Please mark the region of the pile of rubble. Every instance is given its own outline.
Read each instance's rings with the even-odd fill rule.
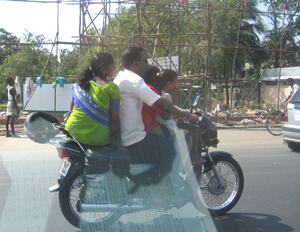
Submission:
[[[215,109],[212,113],[209,112],[206,114],[210,119],[216,126],[217,128],[238,127],[265,127],[266,118],[269,113],[268,111],[259,109],[254,110],[246,109],[248,110],[234,109],[230,111],[223,111],[219,109]],[[5,129],[6,111],[0,111],[0,121],[2,121],[0,124],[0,135]],[[22,112],[20,119],[25,119],[29,112]],[[203,115],[204,112],[201,109],[200,111]],[[22,127],[24,125],[19,125]],[[15,123],[18,124],[18,122]]]
[[[210,119],[216,123],[217,127],[222,125],[225,126],[234,126],[238,125],[247,126],[264,126],[266,121],[266,118],[269,113],[268,111],[259,109],[254,110],[246,109],[248,110],[233,109],[230,111],[224,111],[216,109],[211,113],[206,114]]]

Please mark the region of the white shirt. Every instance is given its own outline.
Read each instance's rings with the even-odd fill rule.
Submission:
[[[122,146],[128,146],[134,144],[144,139],[146,135],[144,124],[142,120],[142,113],[143,102],[150,106],[151,106],[161,97],[146,86],[144,80],[140,76],[133,72],[125,69],[124,71],[119,72],[119,73],[114,80],[114,83],[118,85],[120,90],[121,95],[120,104],[120,118],[121,130]]]
[[[15,87],[11,86],[7,86],[7,97],[9,101],[13,101],[14,99],[15,101],[16,97],[15,95],[15,99],[13,97],[10,92],[11,89]]]
[[[289,96],[293,95],[298,89],[299,88],[297,84],[293,84],[293,87],[289,86],[288,88],[289,92]]]
[[[27,97],[27,98],[31,98],[33,95],[35,91],[35,86],[34,88],[33,79],[32,81],[31,77],[27,77],[25,81],[25,86]]]
[[[19,78],[17,75],[15,79],[15,84],[16,94],[20,95],[21,93],[21,88],[19,82]]]

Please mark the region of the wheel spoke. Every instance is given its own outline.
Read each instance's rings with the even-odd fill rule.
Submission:
[[[78,179],[81,177],[79,177],[73,182],[73,186],[70,189],[69,197],[69,201],[70,207],[74,214],[76,214],[78,218],[79,218],[84,221],[89,222],[96,222],[100,221],[105,220],[110,217],[113,213],[109,212],[82,212],[82,213],[77,211],[76,207],[78,200],[82,200],[80,198],[80,192],[82,187],[84,186],[82,182],[78,182]],[[104,199],[103,203],[107,201],[109,199],[105,200]]]
[[[225,189],[220,189],[216,178],[212,170],[210,170],[203,175],[202,175],[200,183],[200,190],[202,194],[202,200],[205,205],[206,206],[211,209],[220,209],[225,207],[232,202],[236,195],[239,186],[238,181],[239,181],[237,172],[235,168],[230,163],[223,161],[219,161],[216,166],[216,168],[220,176],[221,180],[225,186]]]

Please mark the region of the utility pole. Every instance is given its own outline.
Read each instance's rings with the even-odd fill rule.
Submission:
[[[235,78],[235,63],[237,52],[239,40],[240,31],[241,21],[242,14],[244,2],[241,4],[240,15],[239,23],[238,27],[238,31],[236,44],[234,57],[233,61],[232,74],[231,84],[230,105],[230,111],[231,111],[233,107],[233,102],[232,104],[233,98],[233,81]]]
[[[204,112],[206,115],[207,111],[208,111],[212,110],[209,108],[211,107],[210,100],[210,92],[211,88],[210,88],[211,68],[211,54],[212,34],[212,11],[213,13],[212,6],[212,1],[210,0],[208,2],[208,8],[207,23],[206,27],[207,41],[207,55],[206,68],[204,84]],[[209,98],[206,97],[209,96]]]
[[[284,25],[285,15],[286,4],[284,7],[284,15],[283,20],[282,33],[280,41],[280,54],[279,69],[278,84],[278,90],[277,105],[277,109],[279,109],[280,93],[280,81],[281,75],[282,61],[283,57],[282,59],[282,46],[284,31],[285,23]]]

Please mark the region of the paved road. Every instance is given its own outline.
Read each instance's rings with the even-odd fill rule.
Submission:
[[[281,136],[277,137],[271,135],[264,129],[225,129],[219,131],[220,144],[217,149],[231,152],[242,167],[245,177],[245,185],[244,192],[236,207],[224,216],[215,218],[214,221],[219,232],[258,232],[262,231],[273,232],[279,232],[300,231],[299,208],[300,204],[299,195],[300,153],[291,152],[282,142]],[[0,135],[0,232],[5,231],[44,231],[48,232],[53,231],[78,231],[64,219],[58,207],[58,193],[48,193],[48,187],[55,184],[55,179],[58,175],[58,171],[62,161],[57,156],[55,148],[50,145],[38,145],[32,142],[21,132],[19,138],[7,138]],[[165,220],[176,220],[176,216],[185,216],[184,222],[192,226],[184,231],[202,231],[195,229],[193,223],[195,222],[194,213],[188,207],[179,212],[151,216],[153,224],[145,219],[137,228],[150,228],[150,231],[159,231],[155,226],[164,224]],[[123,219],[112,231],[121,231],[120,228],[130,229],[133,225]]]
[[[288,149],[286,145],[283,145],[282,136],[272,136],[264,129],[249,129],[245,130],[219,130],[220,143],[218,149],[230,152],[234,155],[235,159],[241,164],[245,178],[245,185],[243,194],[237,205],[226,215],[222,217],[215,218],[215,223],[219,232],[281,232],[300,231],[299,209],[300,203],[299,192],[300,194],[300,183],[299,179],[300,173],[300,153],[293,152]]]
[[[24,133],[19,133],[20,138],[7,138],[0,135],[0,176],[1,180],[0,185],[0,232],[14,231],[19,232],[51,232],[55,231],[60,232],[74,232],[79,230],[67,222],[60,211],[58,200],[58,193],[49,193],[48,188],[55,184],[55,180],[58,174],[62,161],[58,159],[56,149],[51,145],[37,144],[28,139]],[[191,231],[196,232],[216,231],[214,224],[206,208],[200,214],[190,202],[180,209],[173,209],[166,212],[141,212],[123,216],[109,229],[104,232],[138,232],[142,231],[149,232],[159,231],[164,232],[187,232]],[[206,230],[205,227],[214,228]]]

